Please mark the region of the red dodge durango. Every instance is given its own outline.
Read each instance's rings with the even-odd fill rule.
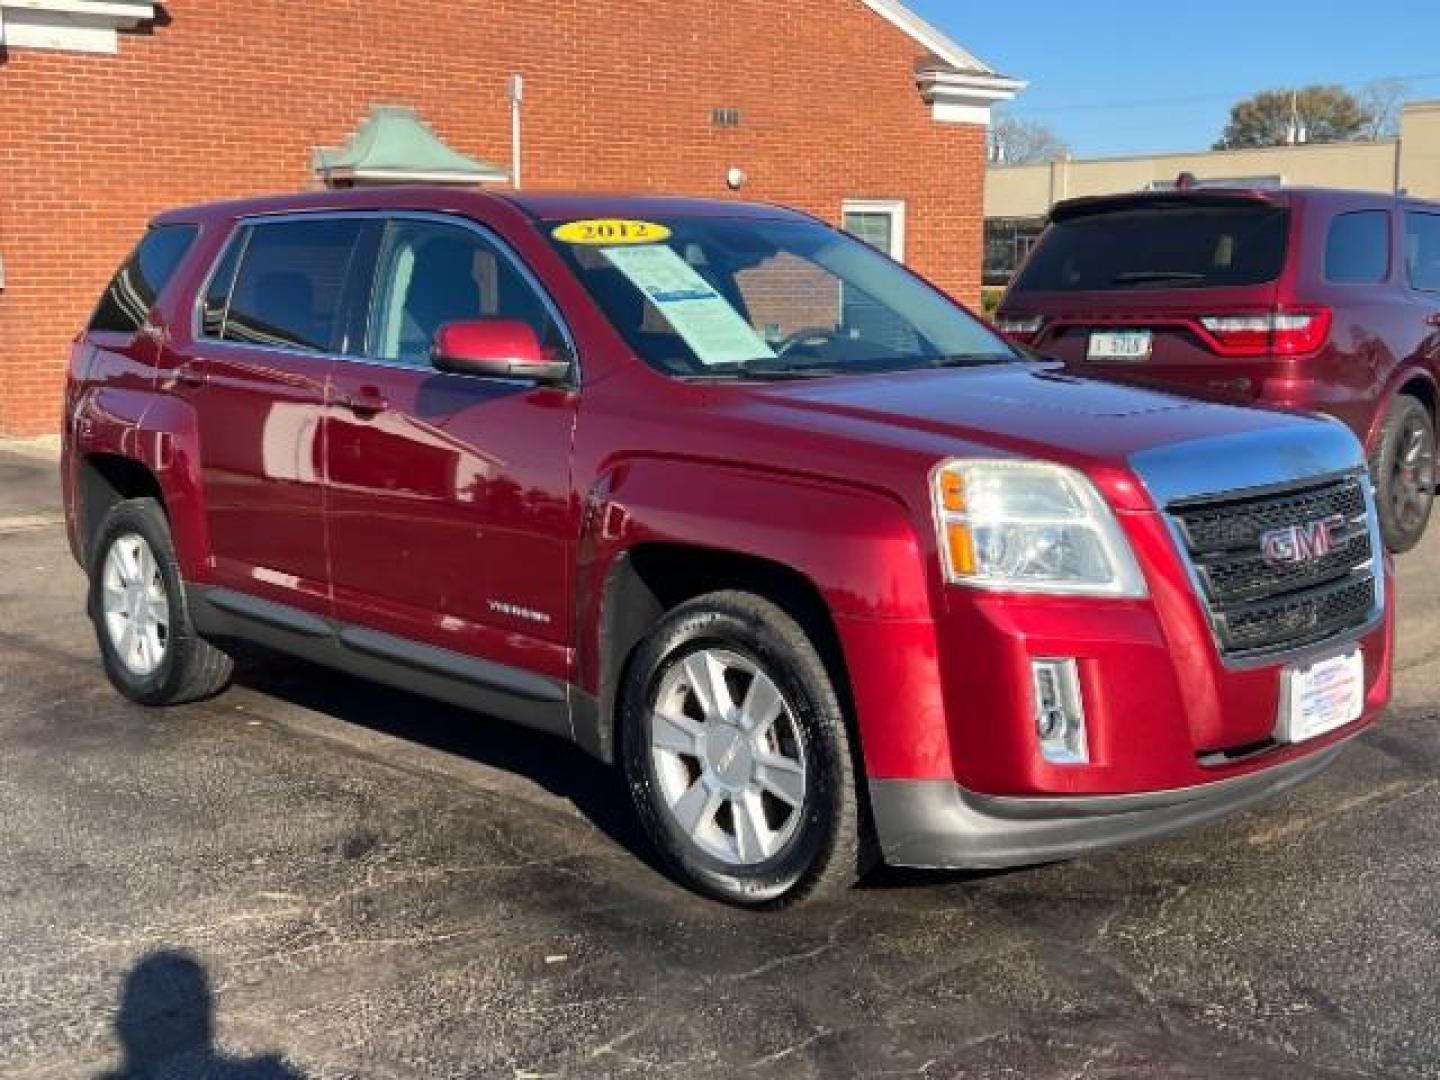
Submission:
[[[1056,204],[1049,227],[999,306],[997,325],[1013,339],[1064,362],[1076,374],[1202,394],[1214,399],[1324,413],[1345,422],[1367,447],[1383,536],[1390,550],[1403,553],[1418,544],[1430,517],[1436,484],[1436,417],[1440,394],[1440,203],[1359,191],[1299,188],[1257,190],[1191,187],[1173,191],[1081,198]]]
[[[1317,775],[1384,707],[1391,687],[1391,576],[1361,442],[1334,421],[1214,404],[1079,378],[1023,355],[953,301],[877,251],[797,211],[733,202],[388,189],[276,197],[161,214],[111,283],[70,358],[63,471],[70,545],[91,579],[88,603],[106,673],[122,694],[152,706],[197,700],[226,686],[234,642],[259,644],[566,739],[624,770],[641,821],[680,880],[738,905],[773,906],[842,889],[874,862],[920,867],[1005,867],[1068,857],[1213,819]]]

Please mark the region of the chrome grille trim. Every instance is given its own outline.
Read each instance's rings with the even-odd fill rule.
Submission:
[[[1234,666],[1269,662],[1359,636],[1381,617],[1384,603],[1383,557],[1369,476],[1362,469],[1347,474],[1172,502],[1164,508],[1179,552],[1185,559],[1223,660]],[[1343,519],[1333,551],[1305,566],[1274,568],[1264,562],[1258,539],[1268,530],[1332,515]]]

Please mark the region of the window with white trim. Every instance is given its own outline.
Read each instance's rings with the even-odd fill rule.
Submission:
[[[905,232],[906,204],[899,200],[846,200],[842,205],[843,229],[900,262],[905,260]]]

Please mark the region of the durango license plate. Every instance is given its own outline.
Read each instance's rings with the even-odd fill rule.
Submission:
[[[1148,330],[1125,330],[1121,331],[1092,331],[1088,338],[1087,360],[1102,362],[1124,362],[1131,363],[1142,362],[1150,358],[1152,350],[1152,332]]]
[[[1282,674],[1282,710],[1276,733],[1277,740],[1286,743],[1297,743],[1312,739],[1349,724],[1360,717],[1364,703],[1364,666],[1361,651],[1357,648],[1342,655],[1328,658],[1303,667],[1291,667]]]

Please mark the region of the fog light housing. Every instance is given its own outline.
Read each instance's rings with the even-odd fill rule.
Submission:
[[[1077,664],[1075,659],[1032,659],[1032,679],[1037,737],[1043,759],[1054,764],[1085,764],[1089,761],[1085,727],[1085,718]]]

